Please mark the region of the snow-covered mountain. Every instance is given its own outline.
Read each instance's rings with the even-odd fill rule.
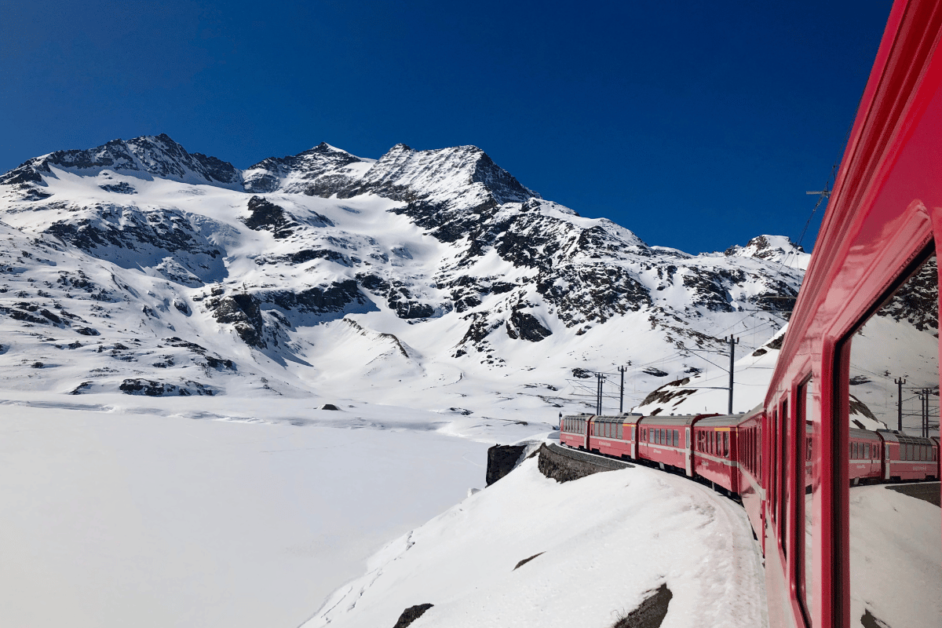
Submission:
[[[796,293],[809,257],[784,237],[761,236],[721,253],[695,255],[647,244],[630,231],[605,219],[589,219],[528,189],[474,146],[418,151],[399,144],[377,160],[361,158],[323,143],[296,156],[266,159],[243,171],[215,158],[189,152],[165,135],[113,141],[86,151],[60,151],[32,159],[0,178],[0,375],[6,387],[19,390],[160,395],[214,394],[310,396],[328,403],[355,400],[435,410],[451,416],[522,418],[521,413],[553,420],[558,410],[581,410],[595,401],[577,397],[591,371],[609,371],[626,364],[626,408],[664,382],[703,370],[727,333],[741,335],[741,351],[754,351],[782,326]]]

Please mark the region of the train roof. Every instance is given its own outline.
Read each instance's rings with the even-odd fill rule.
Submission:
[[[850,438],[879,440],[881,435],[874,431],[856,428],[850,428],[849,433]]]
[[[645,416],[643,422],[643,426],[656,425],[686,426],[689,425],[697,418],[702,415],[679,415],[675,416],[667,415],[654,415],[650,416]]]
[[[630,420],[636,421],[641,415],[634,415],[622,414],[620,415],[599,415],[594,418],[594,422],[601,423],[620,423],[627,422]]]
[[[727,415],[715,416],[702,419],[697,423],[697,427],[733,426],[740,424],[748,416],[744,414],[735,414],[731,415]]]
[[[886,442],[895,442],[903,444],[920,445],[933,445],[933,439],[929,438],[910,436],[893,432],[888,430],[879,430],[879,434]]]

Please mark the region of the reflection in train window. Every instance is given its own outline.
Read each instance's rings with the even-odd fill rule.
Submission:
[[[940,505],[939,464],[926,461],[926,454],[939,446],[932,438],[939,435],[938,281],[935,257],[931,257],[912,274],[850,338],[849,385],[838,390],[849,396],[849,418],[841,427],[860,440],[849,452],[857,461],[849,466],[850,593],[851,627],[938,628],[942,625],[942,512]]]

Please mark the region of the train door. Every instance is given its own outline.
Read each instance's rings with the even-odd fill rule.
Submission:
[[[882,453],[883,461],[882,459],[883,479],[888,482],[890,478],[890,467],[889,442],[884,439],[882,448]]]
[[[690,427],[685,427],[685,469],[688,477],[693,477],[693,450]]]

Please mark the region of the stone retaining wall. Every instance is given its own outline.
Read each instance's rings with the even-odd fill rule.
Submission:
[[[544,476],[554,479],[561,483],[578,479],[595,473],[633,467],[634,465],[621,461],[567,448],[554,444],[548,446],[543,444],[538,451],[538,468]]]

